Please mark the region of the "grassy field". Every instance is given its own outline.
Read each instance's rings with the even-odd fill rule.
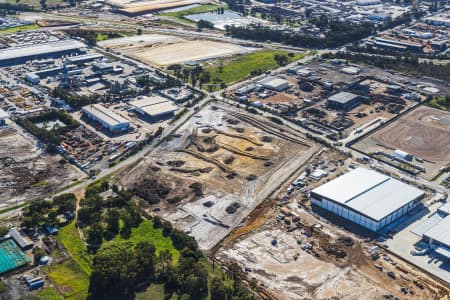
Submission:
[[[39,290],[36,294],[37,297],[42,300],[63,300],[64,298],[52,287],[46,287],[46,288]]]
[[[80,240],[77,228],[75,228],[75,221],[60,229],[57,238],[64,246],[73,259],[60,264],[51,265],[44,270],[55,284],[62,295],[63,293],[65,299],[70,299],[77,300],[86,299],[89,285],[89,276],[92,271],[92,262],[93,256],[87,253],[85,243]],[[123,241],[128,241],[135,244],[141,241],[148,241],[155,245],[157,252],[168,249],[172,254],[174,263],[178,260],[179,255],[179,251],[174,248],[171,239],[163,236],[161,229],[154,229],[151,221],[143,221],[137,228],[133,228],[130,238],[125,240],[118,235],[111,241],[104,241],[102,248],[113,243]],[[152,285],[141,295],[141,299],[164,299],[164,289],[162,285]],[[42,294],[41,299],[60,299],[57,292],[48,290],[42,290],[48,297]],[[161,298],[157,295],[162,295]]]
[[[82,271],[88,275],[90,275],[92,268],[92,257],[87,253],[86,248],[84,242],[80,240],[79,234],[74,221],[66,226],[60,229],[57,238],[60,243],[63,244],[69,254],[82,270]]]
[[[205,5],[201,5],[184,10],[173,12],[164,12],[160,15],[181,18],[188,15],[204,13],[216,10],[222,6],[211,4],[203,4]]]
[[[132,230],[130,238],[125,240],[120,235],[116,235],[115,239],[103,243],[102,248],[112,243],[122,241],[128,241],[134,244],[136,244],[141,241],[148,241],[154,245],[158,253],[163,250],[168,250],[171,252],[174,262],[178,261],[179,251],[175,249],[170,238],[171,237],[164,237],[161,229],[154,229],[151,221],[144,221],[136,228],[132,228]]]
[[[204,4],[184,10],[173,12],[161,12],[161,16],[168,18],[161,20],[162,24],[170,25],[179,24],[185,25],[190,27],[195,26],[196,22],[185,18],[185,16],[195,14],[210,12],[216,10],[221,6],[213,4]]]
[[[48,275],[51,280],[56,284],[57,288],[64,297],[65,299],[78,300],[83,300],[87,298],[89,285],[89,276],[82,271],[75,261],[69,260],[60,264],[56,264],[48,266],[45,271]],[[50,293],[49,291],[46,292]]]
[[[227,84],[238,82],[250,77],[252,73],[258,71],[260,74],[279,66],[274,59],[275,54],[283,55],[287,55],[288,51],[276,50],[262,50],[257,52],[246,54],[233,58],[220,60],[213,66],[204,67],[204,70],[210,73],[211,80],[210,84],[214,82],[214,79],[218,79]],[[291,57],[289,57],[289,63],[302,58],[307,54],[301,53],[296,53]]]
[[[441,109],[441,110],[450,111],[450,101],[446,100],[446,98],[444,97],[439,97],[441,98],[435,97],[434,96],[428,104],[430,106],[434,108]]]
[[[26,31],[35,29],[39,28],[39,26],[35,24],[31,24],[29,25],[24,25],[10,28],[2,29],[0,31],[0,35],[14,33],[20,31]]]

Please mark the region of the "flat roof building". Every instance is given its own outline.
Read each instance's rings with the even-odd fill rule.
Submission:
[[[95,60],[102,58],[103,58],[103,55],[99,53],[89,53],[89,54],[67,57],[67,62],[73,64],[81,64]]]
[[[8,118],[9,118],[9,114],[7,112],[0,108],[0,126],[5,125],[7,117]]]
[[[11,228],[8,232],[8,234],[17,244],[22,250],[26,250],[32,248],[33,246],[33,242],[26,240],[19,232],[16,228]]]
[[[361,168],[357,168],[311,191],[310,199],[312,204],[359,225],[373,231],[378,231],[407,213],[420,204],[425,194],[421,190],[411,186],[393,178],[372,170]]]
[[[340,92],[331,96],[327,99],[327,103],[331,108],[341,110],[350,110],[362,103],[368,103],[370,98],[347,92]]]
[[[289,88],[289,84],[287,80],[278,77],[272,76],[267,76],[267,77],[257,82],[265,88],[276,91],[281,91],[285,90]]]
[[[29,60],[48,58],[65,55],[79,53],[81,52],[81,49],[86,47],[86,45],[79,41],[70,39],[66,40],[44,43],[42,44],[12,47],[0,49],[0,66],[14,65],[23,63]]]
[[[431,249],[436,253],[450,260],[450,202],[448,202],[443,205],[425,221],[412,230],[412,233],[422,237],[426,241],[429,243]]]
[[[134,109],[136,111],[142,115],[146,115],[153,119],[172,116],[178,109],[178,107],[172,103],[172,102],[165,98],[160,96],[152,96],[150,97],[142,97],[141,99],[129,102],[129,103]]]
[[[91,105],[87,105],[82,108],[83,113],[90,119],[97,123],[102,127],[113,133],[118,132],[122,132],[128,130],[130,127],[130,122],[124,118],[106,108],[106,107],[100,104],[93,104]]]

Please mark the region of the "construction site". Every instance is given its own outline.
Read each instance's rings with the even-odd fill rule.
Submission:
[[[175,36],[152,34],[143,35],[107,40],[99,43],[100,46],[120,53],[147,64],[159,66],[163,66],[194,61],[201,61],[213,59],[255,51],[251,48],[247,48],[234,44],[203,40],[189,40]]]
[[[318,146],[306,140],[302,134],[286,129],[272,122],[229,106],[208,105],[182,126],[139,164],[121,179],[120,184],[145,200],[150,204],[149,209],[167,219],[196,238],[201,249],[210,250],[215,246],[261,203],[270,197],[274,190],[278,188],[316,152]]]
[[[315,218],[310,213],[297,208],[296,213],[301,225],[294,231],[286,229],[287,225],[278,223],[269,219],[259,228],[221,247],[214,258],[224,263],[234,261],[246,270],[248,280],[255,278],[259,284],[257,288],[263,299],[438,299],[449,293],[448,286],[436,282],[392,256],[383,249],[340,230]],[[273,216],[274,211],[265,213]]]
[[[13,122],[9,122],[6,126],[0,127],[0,167],[1,171],[0,176],[0,209],[13,206],[23,202],[48,197],[63,187],[77,180],[84,178],[85,174],[69,164],[60,163],[63,158],[59,155],[51,155],[45,154],[40,143],[33,137]],[[10,154],[14,154],[13,158]]]
[[[447,167],[450,160],[450,156],[447,150],[450,146],[450,113],[441,110],[424,106],[420,106],[360,141],[353,146],[356,149],[385,161],[392,162],[402,168],[411,171],[429,180],[437,175],[443,167]],[[399,158],[394,155],[396,150],[400,150],[410,155],[403,159]]]

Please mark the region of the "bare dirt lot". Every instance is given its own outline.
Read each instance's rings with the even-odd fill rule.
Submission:
[[[247,279],[256,278],[260,292],[262,290],[272,299],[391,299],[395,296],[399,299],[437,299],[445,293],[445,289],[441,286],[431,284],[430,279],[422,278],[407,266],[393,260],[389,255],[381,253],[379,260],[373,261],[368,256],[370,246],[357,238],[346,234],[328,224],[320,222],[305,211],[296,209],[303,225],[302,229],[287,232],[284,224],[275,222],[271,219],[266,221],[263,227],[219,249],[215,256],[219,260],[225,262],[234,261],[247,270]],[[387,275],[389,271],[394,272],[396,279],[391,278]],[[340,253],[345,253],[345,257],[338,257]]]
[[[79,171],[70,164],[61,164],[59,161],[63,158],[58,155],[51,156],[44,154],[37,146],[35,139],[14,123],[9,122],[8,126],[0,127],[0,209],[26,201],[47,197],[58,190],[76,180],[83,178],[85,174]]]
[[[153,194],[158,194],[161,201],[157,201],[152,208],[157,207],[163,217],[173,222],[180,228],[188,232],[197,239],[201,249],[210,250],[244,219],[255,207],[270,196],[272,192],[276,189],[314,153],[317,147],[304,139],[301,134],[280,129],[277,125],[266,120],[228,106],[209,106],[203,109],[180,128],[169,140],[165,142],[136,167],[121,179],[120,184],[129,189],[133,189],[143,198],[152,202]],[[142,192],[150,183],[161,188],[146,193]]]
[[[172,36],[160,35],[141,35],[141,36],[121,38],[100,42],[101,47],[109,48],[123,53],[142,62],[160,66],[167,66],[173,64],[191,61],[204,60],[223,57],[252,51],[252,49],[233,44],[202,40],[195,40],[191,41]]]
[[[424,159],[423,165],[427,172],[423,175],[428,179],[432,178],[442,166],[450,162],[450,113],[425,106],[422,106],[409,113],[365,139],[356,144],[355,147],[367,153],[373,152],[381,150],[389,153],[396,149],[400,149],[417,157]]]

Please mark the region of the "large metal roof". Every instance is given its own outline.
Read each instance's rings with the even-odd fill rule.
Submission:
[[[24,57],[30,57],[40,55],[56,53],[67,51],[80,49],[86,47],[86,45],[79,41],[68,39],[70,40],[65,40],[34,45],[13,47],[2,49],[0,51],[0,61],[4,61],[12,59],[16,59]]]
[[[8,118],[9,116],[7,112],[0,108],[0,120]]]
[[[333,95],[328,98],[329,102],[330,101],[336,102],[344,104],[349,102],[355,99],[356,98],[360,97],[359,95],[348,92],[340,92],[338,93]]]
[[[432,227],[427,231],[423,235],[428,238],[450,247],[450,216],[447,216],[439,223]]]
[[[400,181],[375,171],[362,168],[357,168],[313,190],[312,192],[322,197],[324,197],[360,213],[374,220],[380,220],[412,201],[424,194],[421,190],[406,184]]]
[[[139,109],[144,112],[149,116],[154,117],[175,112],[179,108],[166,98],[159,96],[152,96],[150,97],[145,97],[141,99],[129,102],[129,104]]]
[[[82,107],[83,111],[87,112],[93,115],[100,120],[101,120],[109,126],[112,127],[120,125],[129,123],[129,121],[115,113],[111,111],[102,105],[100,104],[91,104],[93,105],[89,105]]]

